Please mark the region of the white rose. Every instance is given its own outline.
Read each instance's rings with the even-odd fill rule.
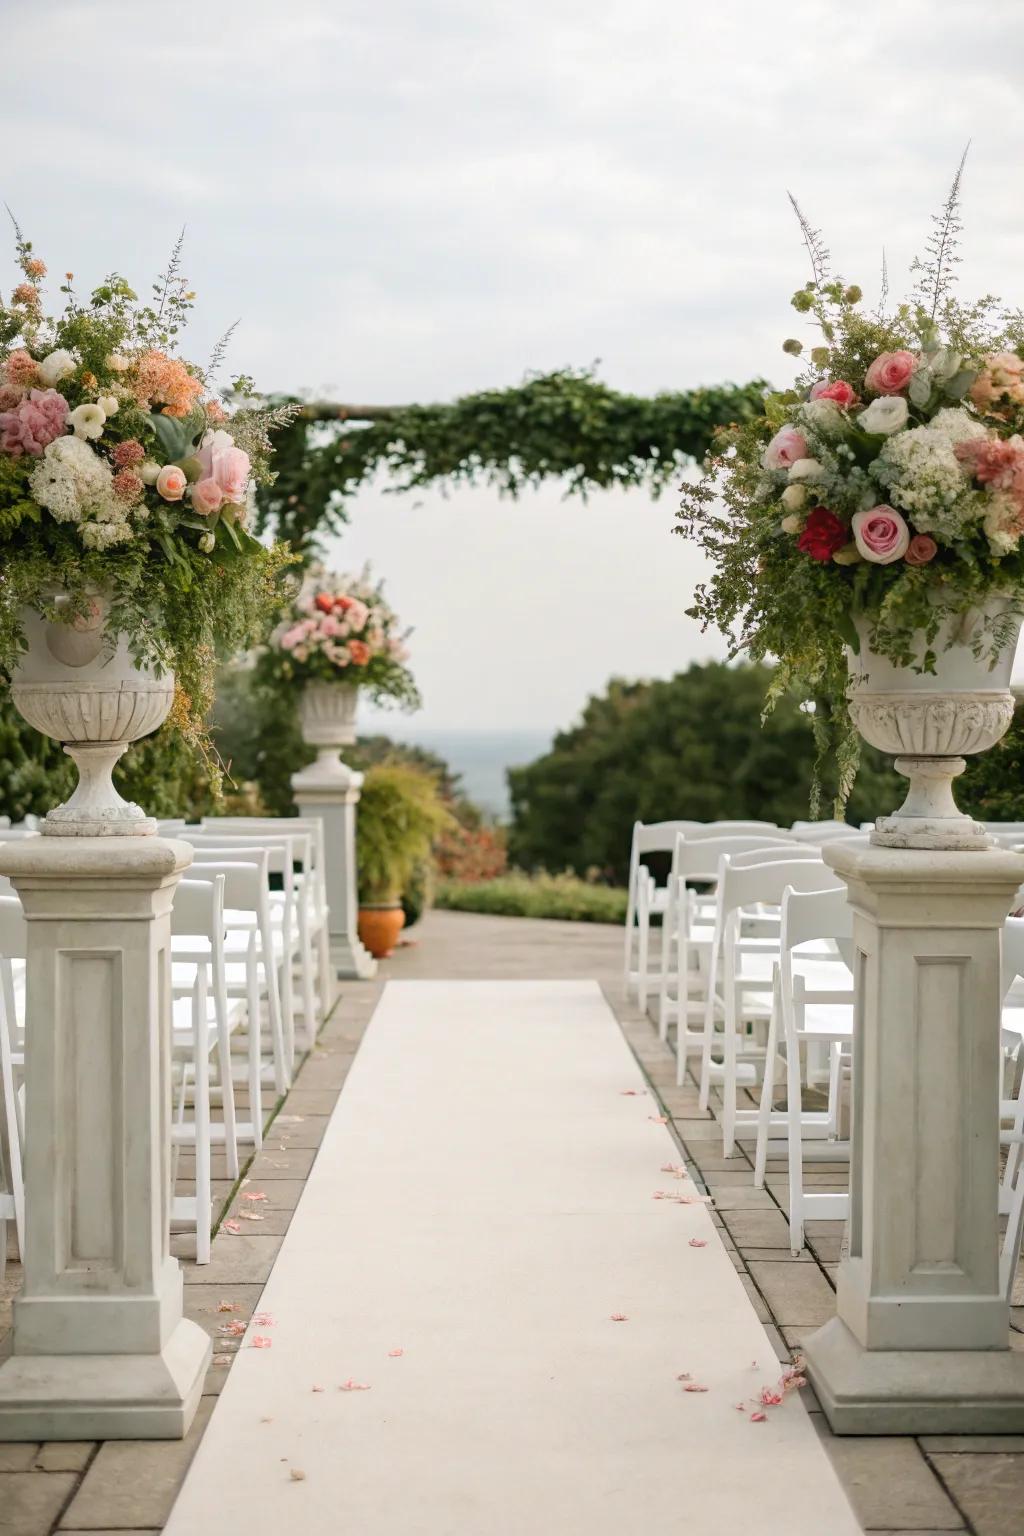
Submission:
[[[52,387],[66,377],[74,373],[78,363],[71,352],[65,349],[58,349],[46,356],[38,365],[40,378],[46,386]]]
[[[123,372],[127,370],[129,366],[129,361],[123,356],[117,353],[113,353],[108,355],[104,362],[108,370],[116,372]]]
[[[789,512],[801,512],[809,499],[809,494],[805,486],[798,485],[787,485],[781,496],[782,503]]]
[[[782,532],[793,535],[799,532],[802,524],[802,518],[796,514],[789,514],[781,520],[780,527]]]
[[[145,485],[155,485],[157,479],[160,473],[162,465],[152,460],[145,460],[136,471]]]
[[[905,397],[895,395],[878,397],[858,416],[858,423],[865,432],[874,435],[890,435],[904,428],[908,420],[908,405]]]
[[[824,479],[825,473],[823,465],[814,458],[800,458],[789,469],[789,482],[800,482],[805,481],[818,482]]]
[[[119,402],[116,396],[110,395],[99,397],[98,404],[108,418],[116,414],[119,408]]]
[[[96,440],[101,436],[106,419],[106,414],[100,405],[86,403],[79,406],[68,415],[68,422],[77,437]]]

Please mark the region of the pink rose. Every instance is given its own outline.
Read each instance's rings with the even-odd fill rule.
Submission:
[[[929,535],[917,534],[911,539],[904,558],[907,565],[918,566],[928,563],[935,557],[938,547],[935,540]]]
[[[872,393],[882,395],[893,395],[902,393],[906,388],[917,364],[917,360],[909,351],[901,350],[891,353],[882,353],[870,364],[866,372],[864,382],[866,390]]]
[[[832,381],[820,380],[811,387],[809,399],[814,400],[823,399],[833,401],[842,408],[846,409],[856,402],[857,397],[851,385],[842,380]]]
[[[787,469],[798,460],[808,456],[807,443],[803,435],[792,426],[783,426],[772,439],[765,450],[762,460],[763,467],[770,470]]]
[[[14,456],[26,453],[39,458],[46,446],[64,433],[68,416],[68,403],[57,391],[32,389],[27,396],[11,409],[0,413],[0,448]]]
[[[909,529],[903,517],[888,505],[882,504],[872,509],[855,513],[851,520],[851,527],[858,551],[864,559],[872,563],[887,564],[902,558],[907,552],[910,542]]]
[[[351,599],[346,615],[351,630],[357,633],[363,629],[369,617],[369,607],[359,599]]]
[[[224,500],[224,493],[215,479],[207,477],[196,482],[191,489],[191,501],[194,509],[200,516],[210,516],[219,510]]]
[[[220,487],[225,501],[229,503],[241,503],[245,501],[251,469],[249,456],[245,451],[237,447],[228,432],[220,429],[206,433],[197,454],[198,459],[203,467],[204,478],[212,478]]]
[[[164,499],[170,502],[176,502],[182,500],[187,486],[187,479],[183,470],[176,465],[167,465],[161,468],[155,483],[158,494]]]

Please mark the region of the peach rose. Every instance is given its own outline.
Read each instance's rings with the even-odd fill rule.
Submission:
[[[209,516],[217,512],[223,503],[224,497],[223,492],[217,482],[211,478],[206,478],[198,481],[191,488],[191,502],[194,509],[200,516]]]
[[[237,447],[229,433],[221,429],[206,432],[196,456],[202,465],[204,478],[213,478],[221,488],[226,502],[244,504],[251,470],[249,456],[245,451]]]
[[[165,465],[160,469],[155,482],[157,492],[164,499],[170,502],[176,502],[182,500],[187,486],[187,479],[182,469],[175,465]]]
[[[787,425],[780,429],[771,440],[765,450],[762,460],[763,467],[770,470],[787,469],[795,462],[807,456],[807,443],[803,435],[793,427]]]
[[[843,380],[832,381],[820,380],[811,387],[809,398],[813,400],[831,400],[842,408],[847,409],[854,404],[857,398],[853,389],[850,384]]]
[[[918,361],[909,351],[901,350],[894,352],[880,354],[869,366],[866,372],[864,381],[865,387],[869,392],[881,395],[893,395],[902,393],[907,387]]]
[[[916,534],[910,541],[904,558],[907,564],[913,566],[919,566],[930,562],[936,555],[938,546],[931,536],[923,534]]]
[[[356,665],[363,666],[369,662],[371,655],[370,648],[361,641],[357,640],[351,640],[348,647],[351,658]]]
[[[872,509],[855,513],[851,520],[851,527],[857,548],[862,557],[871,563],[888,564],[900,559],[907,553],[910,542],[909,529],[903,517],[894,509],[884,503]]]

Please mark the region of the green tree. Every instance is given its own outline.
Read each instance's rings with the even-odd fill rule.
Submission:
[[[1024,709],[1018,708],[1006,737],[989,751],[967,759],[968,767],[963,776],[955,781],[954,790],[960,809],[982,820],[1018,821],[1024,819]]]
[[[635,819],[766,819],[785,824],[807,816],[815,752],[810,719],[792,700],[784,697],[762,726],[760,718],[772,670],[763,665],[696,664],[670,680],[653,682],[612,681],[605,695],[588,700],[580,724],[558,735],[550,752],[529,766],[509,771],[513,818],[509,842],[510,862],[526,869],[596,871],[605,878],[622,884],[628,871],[630,829]],[[898,778],[877,754],[866,750],[847,814],[852,822],[892,810],[901,798]]]

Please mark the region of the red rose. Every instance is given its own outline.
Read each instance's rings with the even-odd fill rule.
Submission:
[[[857,398],[853,388],[844,379],[831,382],[820,380],[810,389],[810,400],[824,399],[833,401],[842,408],[847,409],[855,403]]]
[[[822,506],[817,506],[810,512],[804,529],[797,542],[798,548],[815,560],[823,563],[829,561],[834,553],[849,541],[849,533],[845,525],[834,513]]]
[[[333,607],[333,601],[332,597],[326,594],[318,594],[315,599],[315,604],[318,609],[323,612],[330,612]]]

